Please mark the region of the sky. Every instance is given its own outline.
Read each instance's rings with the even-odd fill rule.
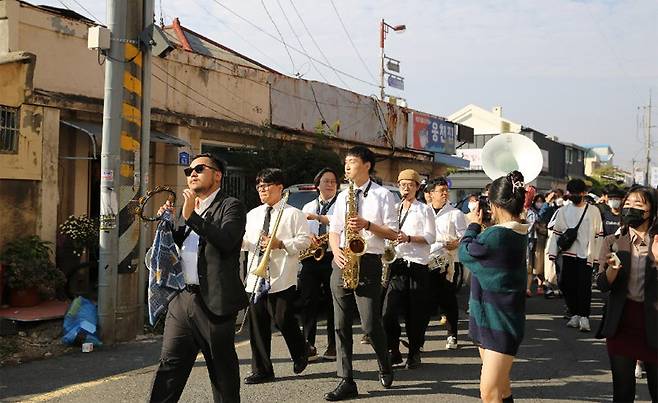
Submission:
[[[579,144],[609,144],[615,152],[614,163],[630,171],[633,159],[644,166],[646,152],[645,139],[647,115],[644,110],[653,91],[654,104],[658,104],[658,2],[651,0],[415,0],[411,1],[397,0],[155,0],[156,20],[169,24],[177,16],[182,25],[288,75],[300,74],[303,78],[323,81],[367,95],[379,93],[379,28],[382,18],[390,25],[405,24],[407,28],[401,35],[390,31],[385,42],[386,55],[401,61],[401,75],[405,77],[404,92],[391,89],[386,92],[405,98],[411,108],[441,116],[447,116],[471,103],[487,109],[502,105],[503,117],[568,142]],[[106,2],[101,0],[38,0],[32,2],[70,9],[106,24]],[[333,70],[284,45],[267,34],[275,37],[321,61],[326,57],[332,67],[359,79],[354,79]],[[654,128],[652,150],[654,165],[658,165],[658,131]],[[658,124],[658,113],[655,105],[652,109],[652,125]]]

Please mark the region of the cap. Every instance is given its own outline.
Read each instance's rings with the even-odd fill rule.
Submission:
[[[401,171],[398,176],[398,182],[402,180],[410,180],[414,181],[419,184],[420,182],[420,175],[415,170],[411,169],[406,169],[402,171]]]

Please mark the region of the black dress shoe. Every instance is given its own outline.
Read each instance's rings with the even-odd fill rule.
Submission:
[[[408,357],[407,358],[406,367],[409,369],[414,369],[418,368],[421,364],[421,359],[420,352],[416,352],[414,353],[409,353]]]
[[[309,358],[307,354],[304,354],[303,356],[294,361],[293,367],[293,371],[295,374],[299,374],[304,371],[308,364],[308,358]]]
[[[244,379],[244,383],[247,384],[258,384],[262,383],[273,382],[275,378],[274,374],[270,374],[252,373]]]
[[[392,370],[389,372],[380,372],[379,375],[379,379],[382,386],[387,389],[390,388],[393,382],[393,372]]]
[[[358,392],[356,383],[352,380],[348,379],[342,379],[341,381],[335,389],[324,396],[325,400],[330,401],[337,401],[349,399],[354,398],[358,396]]]
[[[403,361],[402,356],[399,350],[395,351],[396,350],[393,350],[389,351],[391,365],[395,365],[402,364]]]

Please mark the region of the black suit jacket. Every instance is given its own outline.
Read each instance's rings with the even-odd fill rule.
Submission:
[[[629,272],[631,265],[631,246],[630,233],[617,238],[613,235],[608,236],[604,239],[599,259],[600,269],[596,279],[597,287],[603,292],[609,292],[609,298],[605,308],[604,317],[599,333],[605,337],[611,337],[615,335],[623,313],[628,287]],[[646,335],[649,346],[655,349],[658,348],[658,312],[656,305],[658,298],[658,270],[650,252],[646,259],[645,276],[644,301]],[[621,261],[622,265],[614,282],[610,284],[605,273],[607,266],[607,255],[610,251],[610,247],[616,240],[619,251],[615,252]],[[651,251],[651,239],[648,251]]]
[[[198,257],[198,262],[197,266],[202,299],[208,309],[214,314],[220,316],[234,314],[248,305],[248,299],[242,282],[240,278],[240,251],[246,223],[246,208],[238,199],[230,197],[221,189],[202,218],[194,211],[185,224],[199,236]],[[184,243],[186,227],[181,225],[174,233],[174,239],[179,248]]]

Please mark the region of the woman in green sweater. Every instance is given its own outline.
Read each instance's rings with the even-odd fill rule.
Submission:
[[[523,209],[525,192],[522,174],[516,170],[504,177],[498,178],[492,183],[489,193],[493,225],[482,232],[482,218],[480,214],[477,222],[471,223],[461,241],[459,252],[460,261],[471,270],[472,274],[469,307],[470,316],[469,325],[469,335],[478,347],[482,363],[480,386],[480,392],[483,402],[513,402],[509,376],[514,358],[524,335],[525,316],[526,262],[528,225],[521,223],[520,215]]]

